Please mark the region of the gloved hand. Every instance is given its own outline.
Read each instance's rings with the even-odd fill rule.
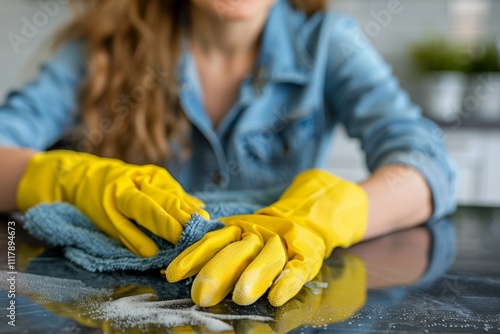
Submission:
[[[209,214],[203,209],[204,203],[198,199],[186,193],[177,181],[163,168],[152,165],[139,166],[127,164],[119,160],[103,158],[88,154],[62,150],[38,153],[31,159],[18,187],[17,194],[18,208],[23,211],[41,202],[50,202],[61,201],[73,204],[91,219],[93,223],[108,235],[121,242],[131,251],[140,257],[153,257],[158,251],[158,247],[132,220],[157,235],[173,243],[178,243],[184,226],[195,212],[209,220]]]
[[[228,217],[220,220],[226,225],[223,229],[211,232],[180,254],[167,268],[166,275],[168,281],[175,282],[197,274],[192,287],[192,300],[203,307],[218,304],[233,290],[233,302],[242,305],[247,305],[254,302],[270,288],[268,299],[273,306],[280,306],[296,295],[306,282],[311,281],[319,272],[323,259],[327,258],[335,247],[347,247],[361,240],[366,230],[368,211],[368,197],[361,187],[320,170],[310,170],[299,174],[277,202],[250,215]]]

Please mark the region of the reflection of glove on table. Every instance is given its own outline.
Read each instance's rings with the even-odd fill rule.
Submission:
[[[73,206],[65,203],[56,203],[52,204],[40,204],[27,211],[23,218],[24,222],[23,226],[35,237],[46,242],[51,245],[63,247],[65,257],[89,271],[96,272],[102,272],[120,270],[144,270],[163,268],[169,264],[171,260],[186,248],[201,238],[208,232],[223,226],[219,221],[215,220],[208,221],[198,215],[194,215],[189,221],[184,229],[178,244],[174,245],[144,229],[144,232],[160,247],[160,252],[152,258],[141,258],[136,256],[120,243],[102,233],[86,216]],[[276,188],[263,191],[227,192],[221,192],[205,194],[201,193],[194,194],[206,203],[206,208],[213,218],[225,216],[250,213],[276,200],[282,192],[283,188]]]
[[[88,154],[62,150],[39,153],[32,157],[18,187],[17,200],[19,208],[24,211],[42,202],[51,202],[59,201],[73,204],[89,217],[96,226],[109,236],[121,242],[132,252],[139,256],[148,257],[154,256],[158,251],[157,245],[139,227],[143,227],[154,234],[173,243],[178,243],[184,226],[195,212],[209,220],[209,214],[200,207],[205,206],[202,201],[186,193],[178,182],[163,168],[152,165],[136,166],[114,159],[102,158]]]
[[[270,324],[276,332],[285,333],[300,326],[319,326],[344,321],[355,315],[357,311],[363,307],[366,301],[366,291],[367,287],[365,267],[362,259],[353,254],[345,253],[333,259],[341,263],[341,267],[333,267],[328,264],[323,265],[318,275],[299,292],[296,296],[281,307],[271,310],[271,315],[276,322]]]
[[[280,306],[297,294],[303,286],[317,275],[322,265],[322,261],[329,256],[335,247],[347,247],[361,240],[366,230],[368,211],[368,200],[363,188],[320,170],[310,170],[299,174],[277,202],[250,215],[229,217],[221,219],[226,225],[223,229],[209,233],[204,238],[187,249],[170,264],[167,270],[167,280],[174,282],[197,274],[192,287],[192,297],[196,304],[203,306],[217,305],[233,290],[233,299],[237,304],[246,305],[253,303],[269,289],[268,299],[273,306]]]

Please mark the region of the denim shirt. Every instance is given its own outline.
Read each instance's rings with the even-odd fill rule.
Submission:
[[[455,204],[455,171],[448,157],[439,128],[421,115],[420,109],[411,102],[408,96],[400,87],[389,66],[385,63],[353,20],[333,11],[321,12],[309,17],[296,10],[285,0],[279,0],[272,8],[263,32],[260,52],[252,73],[246,77],[240,87],[238,99],[215,130],[204,109],[202,94],[195,64],[189,52],[183,52],[178,68],[180,103],[186,115],[193,125],[192,142],[192,157],[182,163],[174,157],[164,165],[187,191],[215,192],[224,189],[242,189],[287,185],[297,173],[315,167],[324,167],[336,125],[343,125],[351,137],[358,138],[365,153],[367,166],[372,171],[382,166],[394,164],[410,166],[419,171],[426,179],[432,191],[435,216],[441,216],[454,210]],[[0,110],[0,146],[28,147],[40,150],[47,149],[78,123],[78,94],[86,69],[85,51],[81,42],[70,42],[42,67],[37,79],[10,95]],[[391,188],[404,184],[405,173],[396,173],[387,179]]]

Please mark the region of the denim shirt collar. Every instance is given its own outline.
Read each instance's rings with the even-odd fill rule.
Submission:
[[[300,35],[300,23],[305,20],[305,14],[292,8],[288,0],[278,0],[271,10],[270,14],[263,32],[260,55],[258,59],[257,64],[259,71],[263,72],[266,79],[271,82],[287,82],[299,84],[304,84],[308,82],[310,77],[311,64],[311,60],[306,49],[305,44]]]

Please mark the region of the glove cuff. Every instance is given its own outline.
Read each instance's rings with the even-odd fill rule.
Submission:
[[[256,213],[287,218],[302,225],[318,234],[325,241],[326,251],[325,257],[328,257],[335,247],[342,247],[346,248],[362,240],[366,230],[368,218],[368,208],[369,204],[367,194],[361,186],[345,180],[325,171],[314,169],[299,174],[277,202],[266,208],[260,210]]]
[[[54,150],[56,151],[41,152],[34,155],[29,162],[27,167],[18,185],[16,196],[17,205],[19,210],[25,211],[41,202],[68,201],[60,184],[61,178],[69,171],[73,169],[77,165],[84,159],[91,158],[93,159],[97,157],[89,154],[63,150]]]

